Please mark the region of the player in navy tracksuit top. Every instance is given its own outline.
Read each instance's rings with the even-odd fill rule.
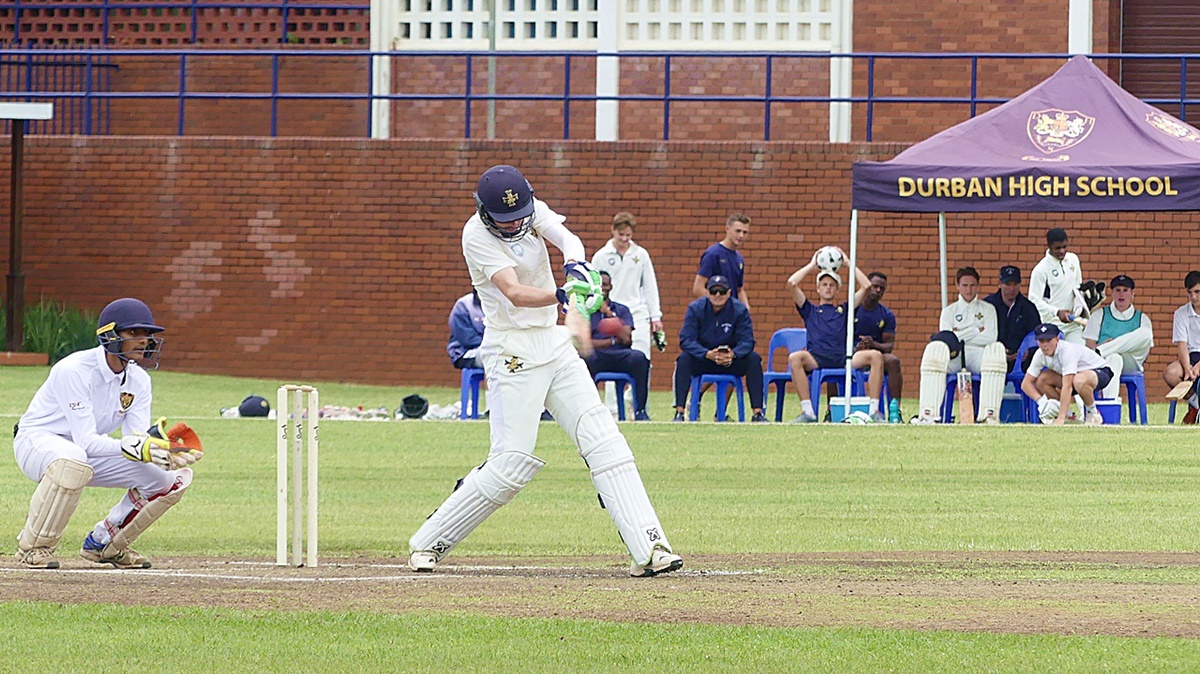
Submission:
[[[683,352],[677,357],[674,383],[675,393],[676,420],[682,421],[692,377],[701,374],[730,374],[745,378],[745,384],[754,412],[752,422],[766,422],[762,413],[763,397],[763,375],[761,358],[754,350],[755,342],[751,317],[745,305],[730,296],[731,283],[724,276],[714,275],[707,280],[708,296],[696,300],[689,304],[680,332],[680,345]]]

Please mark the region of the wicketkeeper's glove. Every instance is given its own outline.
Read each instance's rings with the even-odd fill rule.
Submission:
[[[203,457],[203,445],[197,433],[184,423],[178,423],[169,429],[166,428],[166,417],[158,419],[149,431],[149,436],[157,438],[164,438],[168,441],[171,458],[175,468],[191,465]]]
[[[157,438],[146,435],[132,435],[123,437],[121,441],[121,450],[124,457],[132,461],[146,463],[151,463],[165,470],[171,470],[174,466],[171,454],[169,441],[161,438]]]

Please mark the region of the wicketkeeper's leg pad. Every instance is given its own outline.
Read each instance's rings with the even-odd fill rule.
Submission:
[[[105,547],[102,556],[107,557],[126,549],[152,524],[182,499],[184,493],[193,481],[194,473],[189,467],[176,471],[177,479],[168,492],[152,496],[145,499],[140,495],[133,497],[135,490],[131,490],[131,499],[138,507],[114,534]]]
[[[1003,393],[1008,367],[1006,353],[1003,343],[995,342],[984,348],[982,353],[980,371],[981,377],[978,421],[999,421],[1000,409],[1003,399]]]
[[[465,538],[490,515],[513,499],[545,465],[543,461],[531,455],[515,451],[506,451],[491,457],[482,465],[473,469],[459,482],[454,491],[440,507],[431,514],[409,541],[411,551],[432,551],[439,560]]]
[[[950,363],[950,351],[948,345],[938,339],[930,342],[926,347],[922,356],[919,401],[919,417],[936,420],[941,418],[941,410],[944,399],[946,386],[946,377]]]
[[[649,564],[655,547],[671,550],[655,511],[646,492],[630,448],[605,408],[596,407],[582,414],[578,423],[576,436],[580,453],[588,466],[602,506],[607,510],[635,562],[640,565]]]
[[[50,463],[32,497],[26,523],[18,539],[19,549],[26,551],[39,547],[56,547],[70,518],[78,505],[83,489],[92,479],[93,469],[85,463],[71,458],[59,458]]]

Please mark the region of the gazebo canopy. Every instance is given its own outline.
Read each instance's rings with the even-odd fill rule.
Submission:
[[[1077,55],[1050,77],[1004,105],[934,135],[885,162],[855,162],[853,169],[853,207],[857,210],[901,212],[1041,212],[1200,210],[1200,131],[1134,97],[1111,80],[1087,58]]]

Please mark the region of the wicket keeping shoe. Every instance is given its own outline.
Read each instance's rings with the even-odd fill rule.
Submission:
[[[796,424],[817,423],[818,421],[817,417],[813,414],[803,412],[790,422]]]
[[[55,555],[52,547],[41,546],[26,550],[22,550],[18,549],[16,556],[17,560],[23,567],[33,569],[57,569],[61,567],[60,562]]]
[[[681,557],[657,546],[653,551],[650,562],[643,566],[635,562],[631,565],[630,576],[635,577],[650,577],[675,571],[683,568],[683,562]]]
[[[123,550],[111,550],[105,545],[100,544],[94,540],[90,532],[84,542],[79,555],[86,560],[103,564],[109,564],[118,569],[147,569],[152,567],[150,560],[131,548],[127,548]]]
[[[438,558],[437,554],[431,551],[411,551],[407,564],[410,570],[417,572],[432,572],[438,563]]]

